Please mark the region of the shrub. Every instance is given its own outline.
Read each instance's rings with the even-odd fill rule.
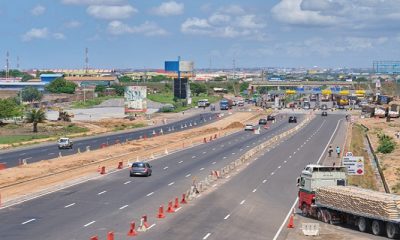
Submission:
[[[389,136],[384,134],[380,134],[379,136],[378,134],[379,142],[379,143],[377,151],[381,153],[386,154],[393,152],[393,151],[395,148],[396,144],[393,139],[393,138]]]

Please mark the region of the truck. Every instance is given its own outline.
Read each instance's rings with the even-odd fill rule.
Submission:
[[[389,109],[388,114],[390,118],[397,118],[399,117],[400,107],[400,106],[396,104],[392,104]]]
[[[317,101],[317,94],[311,94],[310,97],[310,101]]]
[[[298,207],[304,216],[308,217],[312,217],[329,224],[346,224],[355,226],[360,232],[370,232],[375,235],[385,235],[391,239],[397,239],[400,233],[400,196],[361,188],[347,185],[347,166],[325,166],[314,164],[310,164],[302,171],[300,176],[297,180],[298,190]]]
[[[202,100],[198,100],[197,104],[199,108],[200,107],[205,108],[211,105],[210,104],[210,103],[208,99],[200,99]]]
[[[58,148],[61,149],[72,149],[73,147],[73,143],[69,138],[63,137],[59,139],[57,143],[58,143]]]
[[[229,99],[222,99],[220,102],[220,110],[227,110],[231,109],[233,105],[233,101]]]

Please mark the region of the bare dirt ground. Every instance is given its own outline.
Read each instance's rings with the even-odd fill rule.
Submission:
[[[29,194],[36,193],[61,185],[66,182],[97,175],[99,167],[105,166],[107,171],[116,169],[119,162],[123,162],[124,167],[129,162],[133,162],[137,160],[143,160],[148,161],[159,155],[186,148],[195,144],[199,144],[203,142],[204,138],[219,137],[243,129],[243,123],[251,122],[255,122],[260,113],[254,112],[242,112],[235,113],[219,121],[200,127],[182,132],[174,133],[151,138],[127,142],[97,150],[69,156],[61,157],[51,160],[46,160],[1,171],[0,180],[0,189],[3,202],[26,196]]]
[[[397,144],[394,151],[389,154],[376,153],[377,156],[381,164],[384,175],[387,182],[392,192],[396,193],[400,193],[400,189],[397,187],[400,182],[399,176],[400,166],[400,140],[395,135],[397,131],[400,131],[400,119],[391,119],[391,122],[387,123],[385,118],[366,118],[364,119],[359,119],[359,122],[369,128],[368,135],[371,141],[372,146],[375,151],[378,147],[378,134],[383,133],[393,138]]]

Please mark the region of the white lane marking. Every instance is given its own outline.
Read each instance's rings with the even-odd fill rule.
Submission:
[[[163,168],[164,170],[168,169],[168,166],[167,166]]]
[[[297,151],[301,150],[299,149],[301,148],[297,148]]]
[[[154,192],[152,192],[148,194],[145,196],[149,196],[148,197],[154,194]]]
[[[280,167],[282,166],[278,166],[278,169],[282,168]]]
[[[204,168],[201,168],[200,171],[204,170]]]
[[[183,163],[182,159],[181,161],[177,162],[179,163]]]
[[[155,223],[151,225],[146,229],[150,229],[154,227],[155,226],[157,225]]]
[[[206,154],[206,152],[203,152],[203,154]]]
[[[246,146],[248,148],[251,146]]]
[[[64,206],[64,208],[68,208],[75,205],[77,203],[74,203]]]
[[[296,150],[293,154],[295,155],[296,154]]]
[[[214,184],[213,186],[212,184],[212,187],[216,187],[217,185],[218,184]]]
[[[276,173],[272,172],[271,175],[274,175]]]
[[[125,185],[131,183],[131,181],[128,181],[123,184]]]
[[[243,205],[244,204],[246,200],[242,200],[240,203],[240,205]]]
[[[36,220],[35,218],[28,220],[20,224],[24,225],[28,223],[32,222]]]
[[[235,155],[237,153],[233,152],[232,155]]]
[[[216,148],[211,149],[214,150],[216,150]]]
[[[266,183],[267,181],[265,178],[262,182],[262,183]]]
[[[217,163],[215,162],[212,163],[213,165]]]
[[[19,156],[27,155],[25,154],[27,153],[23,153],[19,154]]]
[[[282,223],[282,224],[276,233],[273,239],[273,240],[277,240],[285,225],[289,218],[292,213],[293,210],[292,210],[296,205],[298,201],[298,197],[296,197],[296,198],[291,208],[290,208],[286,217]],[[323,156],[332,140],[335,135],[340,123],[343,120],[339,120],[334,131],[329,140],[325,148],[322,152],[316,164],[319,164]]]
[[[172,182],[168,184],[168,186],[172,186],[175,182]]]
[[[289,158],[293,157],[291,156],[290,154]]]
[[[211,234],[212,233],[207,233],[203,238],[203,240],[206,240]]]
[[[91,225],[97,221],[92,221],[84,225],[84,227],[87,227]]]
[[[240,150],[239,148],[239,151],[243,151],[242,147]]]
[[[227,220],[230,216],[230,214],[229,214],[225,216],[224,219],[225,220]]]
[[[192,156],[193,159],[197,157],[196,156]]]
[[[24,160],[28,160],[32,158],[33,157],[29,157],[27,158],[22,159]],[[1,159],[1,158],[0,157],[0,159]]]
[[[223,157],[223,159],[226,159],[228,157]]]
[[[186,178],[191,176],[191,174],[188,174],[185,176]]]
[[[252,193],[253,191],[253,193],[257,191],[257,189],[253,189]]]
[[[121,210],[129,206],[127,205],[125,205],[119,208]]]
[[[54,155],[56,153],[50,153],[47,155]]]
[[[285,160],[284,163],[287,163],[287,160]]]
[[[177,208],[176,207],[175,212],[177,212],[183,208],[181,207]]]
[[[103,191],[101,192],[100,192],[96,195],[101,195],[107,192],[108,191]]]

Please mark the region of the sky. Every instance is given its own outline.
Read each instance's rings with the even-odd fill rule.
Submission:
[[[182,59],[194,61],[196,68],[233,68],[234,62],[236,67],[327,67],[331,68],[344,67],[372,67],[372,60],[398,60],[400,56],[400,0],[248,0],[244,1],[212,0],[176,0],[171,1],[143,0],[0,0],[0,30],[1,34],[0,47],[0,60],[5,67],[6,51],[10,52],[10,66],[15,69],[18,56],[21,69],[37,68],[42,69],[56,68],[61,69],[84,68],[85,47],[89,48],[89,67],[94,68],[135,68],[163,68],[165,60],[175,60],[180,55]]]

